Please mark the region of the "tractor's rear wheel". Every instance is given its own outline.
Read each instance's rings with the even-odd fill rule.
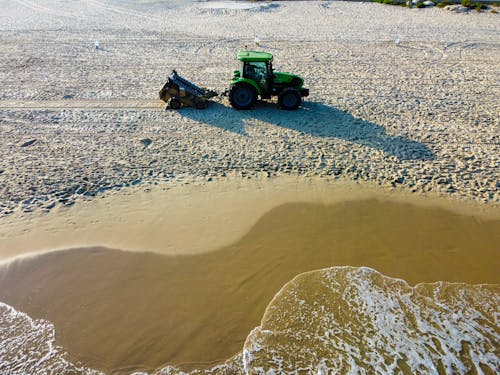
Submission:
[[[180,108],[181,107],[181,103],[178,99],[172,98],[169,103],[169,107],[174,110],[176,110]]]
[[[240,110],[249,109],[253,106],[257,98],[256,92],[254,88],[248,84],[244,83],[237,83],[232,85],[229,91],[229,101],[232,107]]]
[[[278,96],[278,103],[280,107],[285,110],[295,110],[300,106],[301,102],[301,96],[299,92],[294,88],[284,88]]]

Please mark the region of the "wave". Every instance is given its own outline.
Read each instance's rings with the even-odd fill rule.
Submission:
[[[64,374],[71,373],[76,374],[97,375],[103,373],[85,367],[76,365],[67,360],[67,354],[62,348],[55,345],[55,329],[53,324],[45,320],[37,319],[36,320],[6,304],[0,302],[0,373],[12,375],[39,374]]]
[[[499,321],[500,285],[473,285],[442,282],[410,286],[403,280],[387,277],[372,269],[363,267],[333,267],[301,274],[284,286],[275,296],[267,308],[260,325],[249,334],[241,352],[224,363],[211,368],[184,372],[172,365],[153,371],[153,375],[182,374],[283,374],[302,372],[318,374],[337,373],[394,373],[399,371],[405,374],[448,373],[458,374],[475,373],[496,373],[500,368],[498,349],[500,345]],[[12,374],[39,373],[56,373],[101,374],[101,372],[71,363],[64,349],[55,345],[55,330],[53,324],[44,320],[35,320],[5,304],[0,303],[0,371]]]
[[[290,373],[298,370],[316,374],[337,373],[396,373],[400,371],[405,374],[451,373],[455,374],[476,373],[496,373],[500,368],[498,352],[500,341],[498,326],[500,295],[498,285],[473,285],[449,283],[420,284],[412,288],[403,280],[386,277],[370,268],[335,267],[299,275],[284,287],[275,297],[267,309],[260,326],[253,330],[246,340],[244,351],[244,364],[247,371],[258,374],[270,371],[277,373]]]

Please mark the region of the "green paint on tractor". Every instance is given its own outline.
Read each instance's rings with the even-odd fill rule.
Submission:
[[[298,108],[301,104],[302,98],[309,95],[309,90],[303,87],[304,80],[300,76],[289,73],[281,72],[274,72],[272,64],[273,60],[273,55],[267,52],[253,51],[242,51],[237,53],[237,58],[241,63],[241,69],[234,71],[233,76],[228,95],[230,104],[237,109],[249,109],[253,107],[258,98],[267,99],[277,96],[280,108],[287,110],[293,110]]]
[[[269,53],[265,52],[253,51],[242,51],[237,53],[237,59],[244,62],[253,62],[255,61],[272,62],[273,58],[273,55]]]

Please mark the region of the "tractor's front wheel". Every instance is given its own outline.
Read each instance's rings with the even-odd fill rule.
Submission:
[[[255,102],[257,97],[256,91],[253,87],[246,83],[237,83],[232,85],[229,91],[229,101],[232,107],[239,110],[250,109]]]
[[[284,88],[278,96],[278,103],[281,108],[287,110],[295,110],[300,106],[301,102],[301,96],[299,92],[294,88]]]
[[[181,103],[178,99],[174,98],[171,98],[169,104],[170,109],[176,110],[180,108],[181,107]]]

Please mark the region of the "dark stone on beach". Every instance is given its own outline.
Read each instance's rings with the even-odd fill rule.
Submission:
[[[21,147],[27,147],[33,145],[37,140],[38,139],[34,139],[30,140],[22,144]]]

